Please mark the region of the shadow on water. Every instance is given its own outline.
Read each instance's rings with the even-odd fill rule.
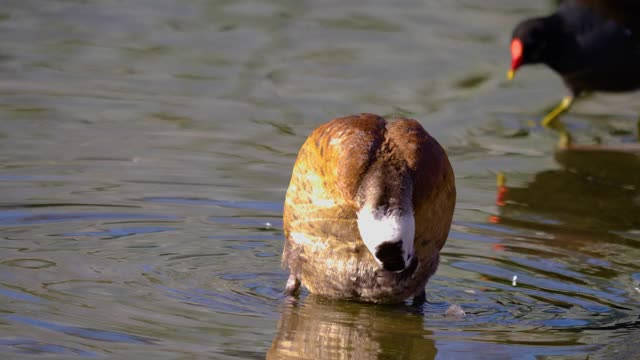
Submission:
[[[565,231],[576,230],[602,232],[606,233],[636,229],[640,226],[640,147],[630,146],[626,148],[580,146],[557,151],[555,157],[562,169],[542,171],[536,174],[533,179],[524,186],[509,186],[499,189],[497,203],[501,208],[501,216],[530,223],[546,224]]]
[[[640,143],[622,143],[624,144],[606,146],[572,145],[565,149],[560,150],[556,152],[555,158],[563,167],[569,171],[575,172],[585,177],[611,185],[640,191]]]

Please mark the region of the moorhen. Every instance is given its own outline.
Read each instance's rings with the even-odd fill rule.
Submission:
[[[511,67],[507,75],[510,80],[522,65],[544,63],[561,76],[571,92],[554,109],[543,118],[542,126],[549,127],[559,115],[569,109],[575,99],[584,92],[597,91],[622,92],[635,90],[640,87],[640,0],[574,0],[561,2],[556,12],[548,16],[528,19],[518,24],[513,32],[510,48],[512,60]]]
[[[600,14],[613,19],[631,28],[635,32],[640,31],[640,2],[636,0],[576,0],[577,2],[590,7]]]

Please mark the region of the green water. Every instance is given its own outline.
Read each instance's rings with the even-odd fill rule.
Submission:
[[[0,11],[0,354],[3,358],[244,359],[258,358],[427,359],[543,359],[629,358],[640,329],[640,206],[637,153],[555,152],[555,133],[528,124],[567,93],[560,79],[544,67],[525,68],[511,84],[505,80],[511,27],[522,18],[550,12],[551,3],[523,1],[342,1],[5,0]],[[446,147],[456,173],[458,204],[441,266],[426,290],[429,303],[422,307],[331,303],[304,294],[297,301],[282,295],[287,274],[279,267],[282,244],[282,203],[296,152],[310,131],[325,120],[360,112],[413,116]],[[579,144],[616,144],[633,142],[638,94],[612,96],[598,95],[577,104],[564,119]],[[508,190],[496,201],[496,172],[506,173]],[[465,318],[444,317],[443,312],[454,302],[466,310]]]

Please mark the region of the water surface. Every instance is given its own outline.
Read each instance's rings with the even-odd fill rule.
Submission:
[[[512,26],[521,18],[551,11],[552,3],[521,1],[364,1],[349,2],[157,0],[126,2],[109,0],[63,1],[7,0],[0,12],[0,354],[6,358],[81,358],[226,359],[277,358],[543,359],[628,358],[640,330],[640,214],[637,152],[555,151],[556,134],[529,124],[566,93],[559,78],[543,67],[525,68],[510,85],[503,77],[509,62],[506,48]],[[287,275],[280,267],[282,244],[282,203],[296,152],[309,132],[327,119],[362,112],[415,117],[447,148],[456,172],[459,201],[440,269],[428,286],[428,305],[373,306],[328,302],[306,294],[294,301],[281,294]],[[598,95],[577,104],[565,120],[579,144],[625,144],[633,141],[637,94],[612,96]],[[443,316],[449,304],[460,304],[468,314],[463,319]],[[496,189],[497,172],[506,173],[507,188]]]

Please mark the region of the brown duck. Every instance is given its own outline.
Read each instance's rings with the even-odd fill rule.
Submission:
[[[422,302],[425,298],[425,284],[437,269],[441,250],[447,238],[454,209],[456,195],[454,175],[446,153],[437,141],[427,133],[417,121],[402,118],[389,122],[374,114],[361,114],[332,120],[315,129],[300,149],[293,171],[284,206],[284,229],[286,238],[282,261],[290,273],[285,292],[294,295],[302,284],[312,293],[330,298],[378,303],[397,303],[413,296],[415,301]]]

